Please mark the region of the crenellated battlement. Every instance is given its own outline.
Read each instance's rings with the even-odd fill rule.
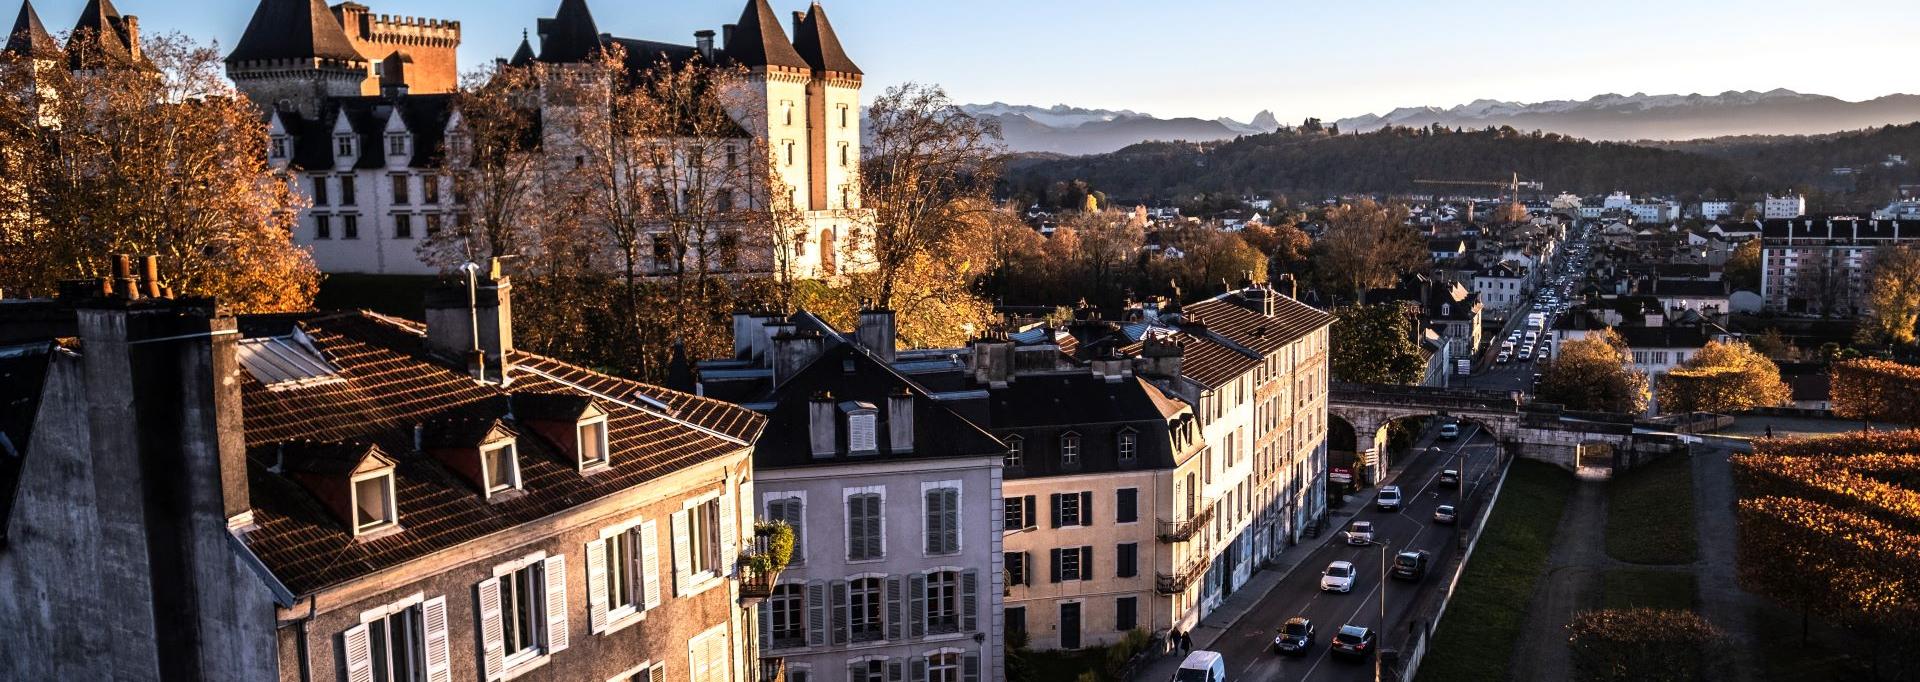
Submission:
[[[366,15],[359,27],[359,40],[386,44],[446,47],[457,47],[461,41],[461,26],[459,21],[405,16],[380,15]]]

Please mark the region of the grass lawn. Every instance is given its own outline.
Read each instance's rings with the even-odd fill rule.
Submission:
[[[437,279],[431,276],[344,274],[329,274],[323,280],[315,301],[315,307],[323,310],[362,309],[418,321],[424,319],[424,293]]]
[[[1602,604],[1604,608],[1621,609],[1638,607],[1680,610],[1694,610],[1697,606],[1697,581],[1693,573],[1686,571],[1666,571],[1635,569],[1616,569],[1605,571]]]
[[[1572,474],[1551,464],[1522,459],[1514,462],[1494,511],[1419,670],[1420,681],[1495,680],[1505,679],[1514,644],[1518,641],[1535,585],[1543,572],[1556,529],[1575,482]]]
[[[1697,560],[1698,550],[1695,523],[1690,458],[1682,455],[1669,455],[1649,464],[1616,473],[1608,484],[1608,512],[1605,537],[1607,555],[1624,562],[1654,565],[1686,564]]]

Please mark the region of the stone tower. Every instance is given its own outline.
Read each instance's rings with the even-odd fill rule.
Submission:
[[[370,61],[353,47],[339,22],[320,0],[262,0],[233,52],[226,59],[228,74],[240,91],[260,107],[296,112],[310,119],[319,118],[327,98],[361,95],[364,82],[373,77]]]

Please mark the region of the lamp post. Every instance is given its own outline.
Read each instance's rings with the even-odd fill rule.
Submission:
[[[1374,682],[1382,682],[1382,664],[1380,651],[1384,638],[1381,633],[1385,631],[1387,617],[1386,606],[1389,554],[1391,546],[1391,539],[1370,541],[1366,544],[1379,546],[1381,553],[1381,558],[1379,612],[1378,626],[1374,629],[1375,641],[1372,653],[1374,660]]]

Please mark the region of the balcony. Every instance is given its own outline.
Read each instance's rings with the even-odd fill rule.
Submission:
[[[1185,542],[1204,530],[1213,519],[1215,512],[1214,500],[1202,500],[1202,508],[1191,517],[1181,521],[1159,520],[1157,538],[1164,543]]]
[[[1195,558],[1179,569],[1173,574],[1161,573],[1156,572],[1156,591],[1163,595],[1171,595],[1184,593],[1188,589],[1205,574],[1210,565],[1206,558]]]
[[[771,596],[780,574],[785,568],[790,555],[793,538],[791,530],[783,525],[760,524],[739,557],[739,592],[741,603],[751,606]],[[775,545],[785,543],[786,556],[781,556]]]

